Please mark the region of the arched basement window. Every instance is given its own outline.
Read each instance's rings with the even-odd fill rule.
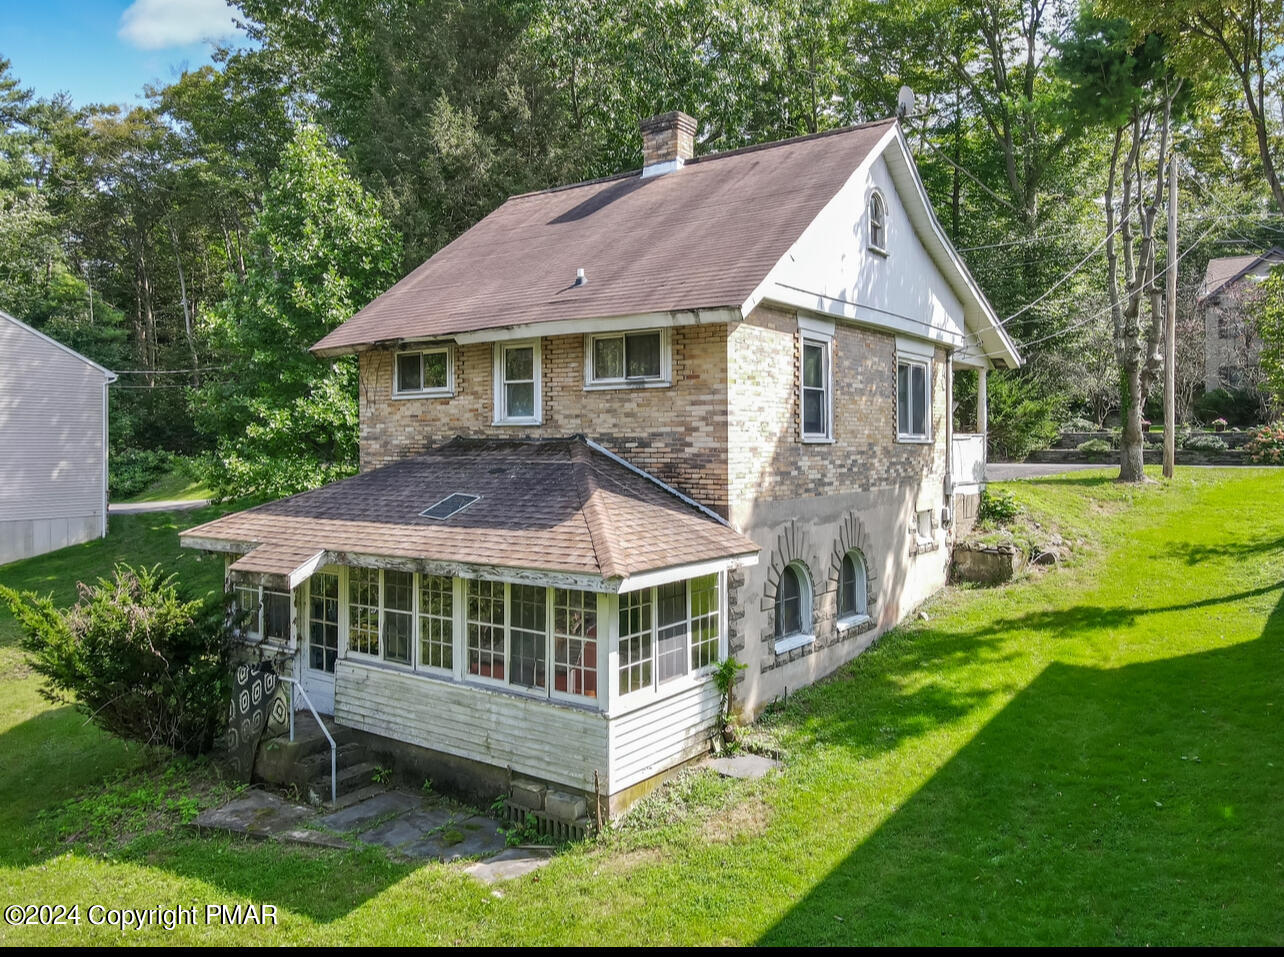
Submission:
[[[805,570],[795,563],[786,567],[782,573],[777,590],[775,610],[775,634],[777,638],[810,633],[811,623],[811,606],[809,581]]]
[[[867,574],[864,560],[859,551],[853,550],[844,555],[840,568],[838,602],[839,618],[862,616],[867,614]]]

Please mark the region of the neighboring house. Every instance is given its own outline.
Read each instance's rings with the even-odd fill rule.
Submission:
[[[0,565],[107,535],[107,387],[117,378],[113,373],[0,310]]]
[[[894,120],[692,159],[694,120],[675,112],[645,122],[643,170],[512,198],[313,347],[320,356],[359,356],[362,475],[185,531],[184,545],[230,554],[229,575],[267,642],[287,657],[313,700],[341,723],[400,743],[400,761],[417,756],[432,779],[501,782],[509,771],[591,794],[597,784],[615,811],[654,784],[659,775],[708,750],[720,705],[710,672],[728,654],[745,663],[734,698],[746,715],[846,663],[945,582],[956,514],[974,515],[984,474],[985,436],[952,434],[953,369],[980,369],[980,429],[985,427],[985,370],[1021,361],[990,306],[935,219],[901,129]]]
[[[1260,358],[1261,346],[1249,309],[1256,284],[1264,280],[1274,266],[1284,263],[1284,249],[1274,247],[1260,254],[1210,259],[1196,303],[1203,313],[1205,328],[1205,389],[1253,389],[1260,380]]]

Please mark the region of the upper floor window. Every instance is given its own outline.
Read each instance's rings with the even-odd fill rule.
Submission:
[[[539,340],[516,343],[498,343],[495,348],[494,378],[495,386],[495,424],[539,424],[541,420],[541,352]]]
[[[802,343],[801,392],[802,435],[805,440],[828,440],[831,436],[831,385],[830,340],[803,338]]]
[[[899,358],[897,366],[897,417],[898,437],[903,440],[926,441],[930,438],[928,411],[931,403],[930,386],[930,360]]]
[[[587,386],[614,386],[660,384],[667,385],[670,380],[671,357],[668,330],[592,335],[588,337],[586,380]]]
[[[449,345],[427,349],[396,353],[393,395],[399,397],[423,397],[448,396],[453,393],[453,364],[451,360],[451,349]]]
[[[887,209],[885,200],[880,192],[876,191],[871,194],[868,205],[869,229],[869,246],[879,252],[886,253],[886,229]]]

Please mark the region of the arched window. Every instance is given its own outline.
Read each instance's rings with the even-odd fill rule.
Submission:
[[[844,555],[840,568],[838,599],[839,618],[853,617],[867,614],[867,578],[864,560],[860,552],[854,550]]]
[[[875,191],[870,197],[868,206],[869,216],[869,245],[878,251],[886,251],[886,203],[880,192]]]
[[[809,581],[805,570],[796,563],[786,567],[782,573],[777,589],[775,608],[775,636],[779,638],[800,634],[810,633],[811,625],[811,597]]]

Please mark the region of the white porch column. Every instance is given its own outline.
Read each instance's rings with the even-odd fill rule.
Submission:
[[[988,430],[987,370],[984,366],[978,369],[977,392],[976,429],[979,434],[986,435]]]

